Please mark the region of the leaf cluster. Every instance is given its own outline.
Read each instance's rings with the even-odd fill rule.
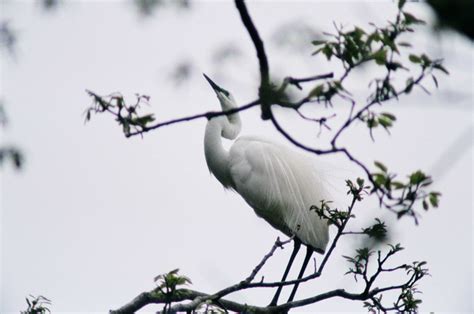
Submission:
[[[378,127],[379,126],[383,127],[390,134],[389,130],[393,125],[393,124],[396,120],[396,116],[392,114],[387,112],[377,113],[373,111],[367,111],[360,116],[360,120],[361,120],[366,123],[369,129],[371,137],[374,141],[373,132],[372,134],[373,129]]]
[[[317,215],[321,218],[327,219],[329,225],[334,225],[340,229],[350,218],[356,217],[348,211],[343,211],[336,208],[332,209],[329,205],[331,201],[320,200],[321,205],[312,205],[309,210],[311,211],[314,210]]]
[[[91,91],[86,91],[93,100],[92,105],[85,111],[85,122],[90,121],[92,113],[93,114],[108,112],[114,115],[117,121],[122,128],[124,134],[128,136],[132,129],[138,132],[142,132],[146,130],[151,123],[155,121],[154,114],[139,114],[138,109],[143,105],[149,105],[150,96],[144,95],[136,94],[136,101],[132,104],[128,104],[120,93],[116,93],[105,96],[100,96]]]
[[[343,256],[351,265],[346,273],[354,276],[355,281],[362,279],[366,285],[364,290],[369,296],[368,300],[364,302],[364,306],[370,311],[379,311],[416,312],[422,300],[416,298],[417,291],[416,283],[425,276],[429,275],[425,260],[421,262],[416,261],[409,265],[405,264],[392,268],[385,267],[385,265],[392,256],[403,250],[399,243],[395,245],[389,245],[389,250],[383,257],[380,250],[377,251],[376,266],[376,270],[369,274],[369,265],[374,260],[375,251],[365,248],[357,249],[355,256]],[[405,281],[400,284],[383,288],[377,288],[370,290],[375,281],[382,273],[399,271],[404,270],[407,277]],[[383,304],[383,292],[392,290],[400,292],[389,308]]]
[[[163,311],[165,314],[171,305],[173,298],[180,297],[181,290],[178,289],[178,287],[190,284],[192,284],[191,280],[187,277],[179,274],[179,269],[175,269],[165,274],[161,274],[155,277],[154,281],[157,285],[156,289],[154,290],[154,294],[158,296],[163,296],[166,301]]]
[[[157,290],[165,296],[169,296],[173,295],[177,288],[177,287],[185,285],[192,284],[191,280],[187,277],[179,274],[179,269],[175,269],[165,274],[161,274],[155,277],[154,280],[157,285]]]
[[[372,63],[385,68],[386,74],[380,78],[376,78],[370,82],[369,88],[373,88],[373,92],[369,95],[367,105],[356,117],[366,123],[373,139],[372,130],[380,125],[386,130],[393,126],[396,118],[393,114],[387,113],[377,114],[371,110],[372,104],[379,103],[398,97],[402,94],[407,94],[416,86],[420,86],[424,91],[429,92],[420,82],[430,74],[437,88],[438,80],[432,72],[436,70],[449,74],[442,64],[442,59],[432,60],[425,54],[418,55],[410,54],[408,58],[410,62],[420,66],[420,73],[417,77],[409,76],[404,87],[398,90],[394,85],[394,79],[392,73],[402,70],[406,72],[411,72],[408,66],[403,64],[401,52],[402,48],[411,48],[410,42],[400,40],[401,36],[405,33],[414,31],[413,26],[426,23],[414,15],[404,10],[405,2],[400,0],[395,21],[390,21],[383,28],[371,23],[372,30],[366,30],[357,26],[347,31],[341,26],[335,25],[336,34],[324,33],[327,39],[319,39],[312,42],[316,49],[312,55],[324,55],[328,61],[335,57],[341,62],[345,72],[340,78],[333,81],[317,85],[309,92],[308,99],[331,104],[331,100],[334,95],[339,95],[343,98],[351,101],[354,106],[355,101],[351,97],[351,93],[344,88],[343,81],[353,69],[367,63]]]
[[[47,298],[41,295],[37,296],[30,295],[30,296],[25,298],[28,306],[28,308],[24,311],[19,312],[22,314],[42,314],[51,313],[49,306],[51,305],[51,301]]]
[[[368,265],[370,257],[374,252],[366,248],[360,248],[356,250],[356,255],[352,257],[350,256],[343,256],[351,265],[349,269],[345,274],[353,274],[355,282],[357,282],[359,276],[366,276],[367,272]]]
[[[362,178],[357,178],[355,183],[348,179],[346,181],[346,185],[349,189],[347,193],[348,195],[352,195],[357,201],[361,201],[363,199],[363,195],[367,195],[369,194],[370,186],[366,185],[365,184],[365,180]]]
[[[337,95],[344,99],[350,99],[352,95],[349,91],[344,88],[340,80],[331,80],[317,85],[312,89],[311,89],[308,95],[308,99],[319,102],[324,103],[325,106],[333,106],[333,97]]]
[[[362,233],[378,241],[381,241],[385,239],[387,235],[387,228],[385,222],[379,219],[380,218],[375,218],[375,222],[372,226],[368,227],[362,229]]]
[[[399,10],[395,22],[390,22],[384,27],[379,27],[372,23],[373,30],[369,31],[363,29],[357,26],[352,30],[346,31],[341,27],[335,26],[336,30],[336,34],[324,33],[330,38],[326,40],[315,40],[311,43],[319,48],[313,52],[313,55],[323,54],[329,60],[334,57],[342,61],[344,68],[348,69],[353,68],[363,63],[371,61],[380,66],[384,66],[391,70],[396,70],[404,67],[400,63],[391,61],[388,56],[392,53],[399,53],[399,46],[408,47],[411,45],[405,42],[396,42],[401,34],[408,32],[413,32],[413,25],[420,24],[424,24],[424,21],[403,10],[404,4],[399,6]]]
[[[419,170],[412,173],[408,176],[406,181],[396,180],[397,175],[389,172],[387,167],[379,161],[374,162],[377,171],[371,174],[376,189],[382,193],[379,196],[379,201],[390,210],[396,213],[398,218],[408,215],[413,217],[416,223],[417,214],[414,208],[417,201],[421,201],[424,210],[428,210],[430,206],[433,207],[438,207],[441,193],[434,191],[426,191],[426,188],[430,186],[433,182],[430,176]]]

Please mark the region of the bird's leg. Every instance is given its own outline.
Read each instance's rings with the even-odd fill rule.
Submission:
[[[294,248],[292,252],[288,263],[282,278],[281,283],[285,281],[290,270],[292,264],[300,248],[301,244],[299,240],[295,238],[294,241]],[[280,294],[283,287],[284,286],[280,285],[277,290],[269,306],[273,306],[277,305],[278,299]]]
[[[297,280],[301,279],[303,276],[308,263],[313,252],[313,249],[308,246],[307,245],[307,250],[306,254],[302,267],[298,276]],[[288,302],[294,301],[293,300],[295,296],[296,292],[296,291],[299,285],[299,283],[296,283],[292,291],[288,300]]]

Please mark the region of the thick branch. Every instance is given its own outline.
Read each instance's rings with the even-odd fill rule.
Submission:
[[[324,300],[336,297],[340,297],[352,300],[366,300],[384,291],[399,289],[404,285],[393,286],[380,289],[376,288],[369,292],[355,293],[350,293],[342,289],[335,289],[312,297],[275,306],[263,307],[244,304],[224,299],[219,299],[216,303],[228,310],[237,312],[254,313],[285,313],[293,308],[300,307],[318,302]],[[145,292],[141,294],[129,303],[119,309],[110,311],[111,314],[117,314],[132,313],[137,311],[147,305],[152,304],[164,304],[172,302],[180,302],[188,300],[192,302],[176,304],[169,309],[169,313],[183,312],[195,310],[199,305],[207,300],[212,300],[212,295],[189,289],[178,289],[172,297],[167,297],[154,291],[149,292]]]
[[[243,23],[249,34],[254,45],[256,49],[257,55],[259,61],[259,65],[261,78],[261,85],[269,85],[270,80],[269,77],[269,67],[267,57],[265,51],[263,42],[260,37],[258,32],[249,14],[245,4],[244,0],[235,0],[235,4],[240,15]]]
[[[186,289],[180,289],[175,292],[173,296],[169,297],[155,291],[145,292],[138,296],[129,303],[116,310],[111,310],[110,314],[118,314],[133,313],[150,304],[164,304],[172,302],[180,302],[188,300],[204,300],[211,295],[194,290]],[[227,300],[222,299],[218,302],[227,309],[238,312],[244,312],[252,309],[253,307]],[[178,303],[176,310],[173,306],[173,311],[184,311],[185,308],[181,309]],[[197,303],[194,308],[195,308],[201,303]],[[254,312],[258,314],[258,311]]]

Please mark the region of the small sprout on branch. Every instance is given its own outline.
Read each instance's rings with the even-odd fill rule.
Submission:
[[[159,286],[157,287],[163,294],[171,293],[176,290],[177,287],[183,285],[192,284],[191,280],[188,277],[179,275],[179,269],[175,269],[167,273],[159,275],[154,278],[155,283]]]
[[[356,250],[356,254],[354,257],[348,256],[343,256],[351,265],[349,269],[345,274],[353,274],[354,279],[357,283],[358,277],[362,276],[366,280],[367,273],[367,269],[370,257],[374,252],[366,248],[361,248]]]
[[[156,293],[163,296],[168,300],[171,300],[172,298],[180,295],[180,290],[177,290],[178,287],[185,285],[192,284],[191,280],[188,277],[179,275],[179,269],[175,269],[167,273],[159,275],[154,278],[154,280],[157,285],[155,292]],[[166,309],[171,305],[171,301],[165,303],[164,312],[166,312]]]
[[[365,186],[364,184],[365,180],[361,178],[357,178],[356,180],[356,184],[354,184],[351,180],[347,179],[346,181],[346,185],[349,189],[347,193],[348,195],[351,194],[356,200],[361,201],[362,199],[362,195],[367,195],[369,194],[370,186]]]
[[[330,201],[321,200],[321,206],[316,205],[312,205],[309,210],[311,211],[314,210],[316,214],[320,217],[328,220],[328,224],[333,225],[340,229],[350,217],[356,217],[348,211],[343,211],[336,209],[331,209],[329,205],[332,202]]]
[[[366,123],[370,133],[372,140],[374,140],[373,133],[373,129],[377,128],[379,125],[381,126],[390,134],[389,128],[391,128],[396,120],[396,116],[390,113],[384,112],[380,113],[376,113],[372,111],[368,110],[365,114],[361,114],[360,116],[360,120]]]

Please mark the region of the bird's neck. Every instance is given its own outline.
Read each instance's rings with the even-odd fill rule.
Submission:
[[[226,188],[234,186],[230,173],[229,164],[229,153],[223,146],[222,137],[229,139],[235,139],[240,132],[240,118],[236,115],[232,115],[230,119],[225,116],[215,117],[208,121],[206,128],[204,140],[206,162],[211,172]]]

